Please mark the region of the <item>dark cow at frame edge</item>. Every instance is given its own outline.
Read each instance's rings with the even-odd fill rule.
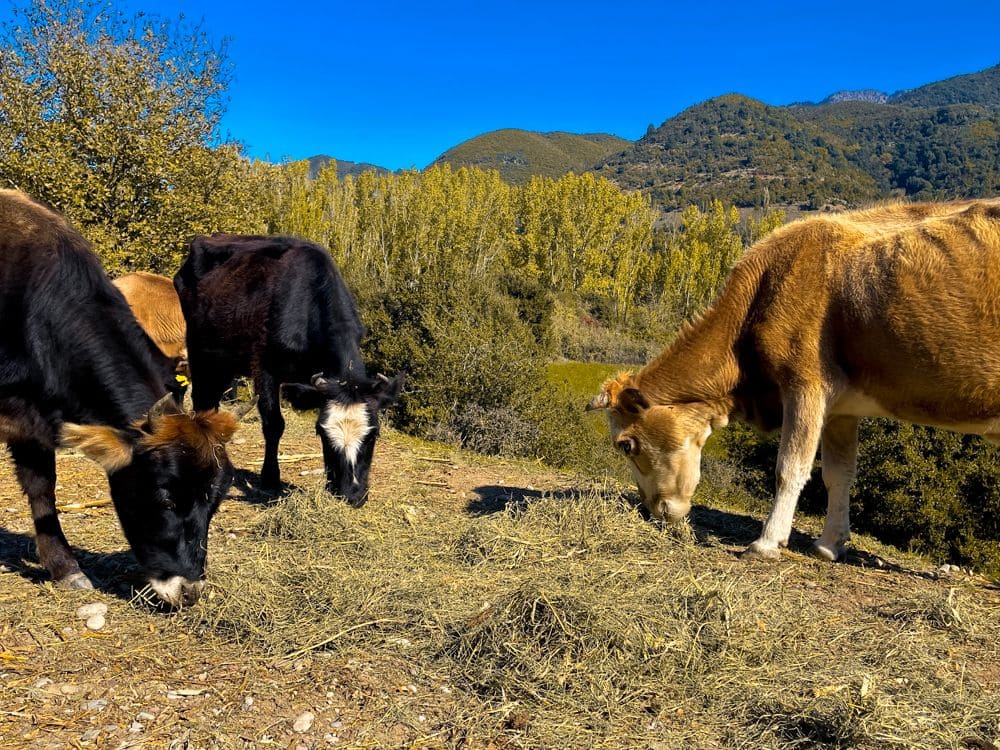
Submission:
[[[234,416],[221,412],[183,414],[167,390],[175,381],[172,364],[143,332],[121,294],[111,284],[85,239],[60,215],[18,191],[2,190],[0,194],[0,439],[7,444],[20,483],[30,502],[39,559],[57,583],[72,588],[89,588],[93,584],[81,570],[62,531],[55,505],[55,448],[61,444],[76,448],[102,465],[108,473],[111,494],[123,531],[155,592],[171,605],[193,604],[204,586],[208,524],[230,482],[231,469],[224,446],[237,426]]]

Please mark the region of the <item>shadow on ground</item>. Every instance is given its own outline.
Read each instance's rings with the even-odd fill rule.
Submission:
[[[236,468],[232,487],[229,498],[255,505],[272,505],[282,498],[287,496],[300,489],[297,485],[283,481],[277,490],[267,489],[262,488],[260,473],[241,468]],[[237,493],[233,494],[234,489]]]
[[[603,491],[591,489],[569,488],[558,490],[542,490],[504,485],[484,485],[472,489],[478,497],[471,500],[466,507],[466,512],[473,516],[483,516],[490,515],[508,510],[522,510],[532,503],[545,497],[553,499],[570,501],[579,499],[585,495],[594,495],[595,492],[607,500],[617,497],[619,493],[611,491]]]
[[[762,530],[762,521],[747,514],[695,504],[692,508],[689,518],[696,541],[700,546],[736,548],[728,551],[736,557],[759,536]],[[472,516],[487,516],[507,510],[519,510],[544,497],[560,500],[572,501],[594,493],[594,489],[567,488],[555,491],[504,485],[483,485],[473,489],[477,496],[468,503],[466,510]],[[918,570],[904,566],[863,550],[849,548],[846,556],[840,563],[855,567],[890,572],[932,580],[937,578],[936,573]],[[650,518],[648,511],[633,493],[622,494],[612,490],[596,490],[607,500],[625,499],[648,523],[659,523]],[[788,547],[790,551],[805,555],[810,553],[814,540],[813,536],[793,528]]]
[[[72,551],[82,569],[98,591],[125,600],[131,600],[146,584],[140,567],[132,552],[125,550],[108,553],[95,553],[72,546]],[[8,575],[17,575],[37,585],[50,580],[48,572],[42,567],[38,560],[33,537],[0,528],[0,564],[11,571]]]

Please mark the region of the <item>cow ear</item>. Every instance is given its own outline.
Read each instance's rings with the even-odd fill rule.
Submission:
[[[405,379],[405,374],[401,372],[391,379],[380,373],[377,377],[376,386],[373,393],[376,404],[376,409],[380,410],[388,407],[395,403],[401,392]]]
[[[636,415],[640,414],[651,406],[649,402],[639,389],[632,387],[622,389],[619,394],[614,406],[621,411],[631,414]]]
[[[61,441],[63,446],[76,449],[100,465],[110,474],[127,466],[132,462],[134,444],[127,433],[108,426],[65,423],[62,428]]]
[[[283,398],[288,402],[291,407],[297,411],[308,411],[320,408],[328,399],[319,389],[310,385],[295,383],[283,385],[281,390]]]

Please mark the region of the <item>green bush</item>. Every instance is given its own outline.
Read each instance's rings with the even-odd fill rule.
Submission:
[[[852,512],[858,528],[871,531],[890,543],[954,560],[1000,576],[1000,448],[977,437],[885,420],[869,420],[862,424],[858,479],[853,493]]]
[[[1000,448],[974,436],[887,420],[864,420],[861,425],[857,479],[851,493],[852,527],[900,547],[971,566],[994,575],[1000,575]],[[718,442],[719,457],[740,468],[731,478],[745,491],[759,498],[773,495],[778,441],[776,435],[762,436],[745,425],[734,422],[720,435]],[[800,498],[799,509],[808,512],[825,514],[826,494],[818,465]]]

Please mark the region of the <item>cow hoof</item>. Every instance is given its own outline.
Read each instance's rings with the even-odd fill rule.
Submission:
[[[93,584],[86,575],[81,572],[76,572],[55,581],[56,585],[61,588],[68,589],[79,589],[86,590],[94,588]]]
[[[771,561],[780,559],[781,555],[780,549],[776,547],[766,547],[758,542],[753,542],[739,557],[744,560],[764,560]]]
[[[811,556],[824,561],[831,562],[836,562],[843,559],[846,554],[846,550],[843,546],[839,545],[832,547],[832,548],[818,541],[810,547],[809,552]]]

